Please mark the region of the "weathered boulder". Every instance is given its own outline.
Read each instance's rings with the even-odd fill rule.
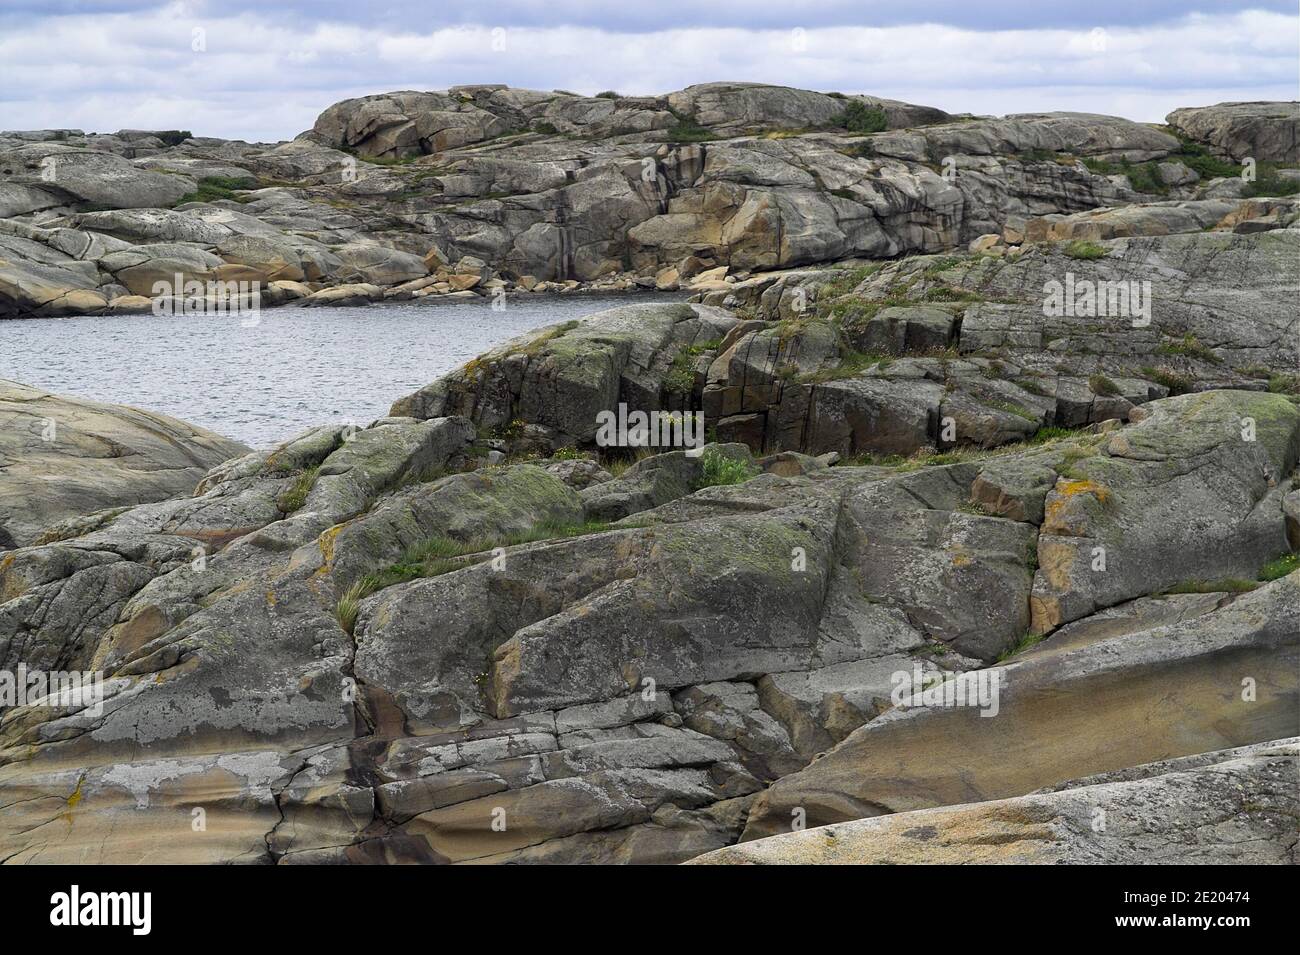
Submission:
[[[620,403],[632,412],[680,409],[683,394],[674,400],[665,380],[679,358],[718,342],[738,323],[735,317],[719,309],[677,304],[673,305],[629,305],[601,313],[596,317],[554,326],[529,339],[515,339],[471,362],[466,367],[395,403],[391,413],[427,417],[459,413],[485,428],[503,428],[519,418],[546,430],[554,447],[595,443],[601,412],[616,413]]]
[[[1282,512],[1280,479],[1294,469],[1300,450],[1300,408],[1282,396],[1238,391],[1214,391],[1172,398],[1150,405],[1151,413],[1136,425],[1109,436],[1090,453],[1064,467],[1046,497],[1032,601],[1034,631],[1041,633],[1132,597],[1181,585],[1210,583],[1227,578],[1253,580],[1263,565],[1289,549]]]
[[[1216,152],[1235,160],[1253,158],[1257,161],[1272,161],[1294,163],[1300,160],[1300,102],[1239,102],[1218,104],[1214,106],[1176,109],[1166,117],[1166,122],[1187,137],[1210,147]]]
[[[243,445],[169,417],[132,408],[57,396],[7,380],[0,382],[0,550],[32,544],[51,524],[99,510],[160,500],[189,492],[212,466],[248,451]]]

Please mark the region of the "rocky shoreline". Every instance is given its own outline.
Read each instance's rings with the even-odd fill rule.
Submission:
[[[1232,104],[1174,111],[1163,128],[1091,114],[1053,113],[1002,117],[953,116],[931,107],[768,86],[715,82],[658,97],[590,97],[488,86],[459,87],[440,93],[391,93],[337,103],[295,140],[274,145],[217,140],[181,130],[96,133],[54,130],[0,132],[0,318],[141,311],[163,297],[218,297],[216,283],[257,284],[261,306],[331,304],[573,290],[687,289],[708,294],[761,273],[827,263],[963,250],[973,242],[993,251],[1070,230],[1079,235],[1159,235],[1190,219],[1207,228],[1265,230],[1295,215],[1292,205],[1230,203],[1293,194],[1300,177],[1294,104]],[[1157,208],[1126,216],[1133,204]]]
[[[551,292],[617,283],[685,292],[690,301],[630,303],[507,342],[394,403],[388,415],[361,428],[321,425],[262,452],[132,410],[70,401],[5,382],[0,401],[0,669],[102,673],[98,698],[0,701],[0,861],[299,863],[1294,863],[1300,673],[1300,235],[1296,211],[1296,104],[1235,104],[1171,113],[1168,129],[1075,113],[980,119],[885,100],[712,83],[660,98],[588,98],[487,87],[369,97],[332,106],[303,138],[271,147],[144,134],[0,136],[6,162],[33,169],[49,154],[99,170],[146,170],[128,207],[74,210],[98,180],[0,181],[0,315],[100,314],[162,274],[266,280],[297,305]],[[615,409],[703,418],[702,448],[605,442],[600,421]],[[158,209],[144,203],[236,168],[281,182]],[[37,479],[85,475],[75,494],[42,494]],[[1258,178],[1227,174],[1253,159]]]

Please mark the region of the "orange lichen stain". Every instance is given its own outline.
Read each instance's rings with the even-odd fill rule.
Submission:
[[[1055,491],[1055,497],[1047,503],[1045,518],[1045,525],[1055,523],[1066,503],[1073,498],[1081,494],[1090,494],[1100,503],[1104,505],[1110,500],[1110,490],[1104,486],[1090,480],[1063,480],[1058,482]]]
[[[318,540],[318,545],[326,565],[331,566],[334,558],[334,549],[337,536],[341,531],[344,525],[337,525],[322,533]]]
[[[1092,494],[1099,502],[1104,503],[1109,500],[1110,494],[1109,489],[1090,480],[1068,480],[1058,484],[1057,493],[1064,498],[1068,498],[1085,493]]]
[[[266,594],[267,606],[273,609],[277,604],[277,599],[274,591],[268,590]]]

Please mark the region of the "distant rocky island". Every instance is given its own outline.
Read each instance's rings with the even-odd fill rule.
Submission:
[[[507,342],[394,403],[389,415],[359,428],[327,423],[259,452],[173,419],[0,381],[0,862],[561,863],[1295,863],[1300,696],[1300,105],[1232,103],[1175,110],[1161,126],[1074,112],[979,118],[880,98],[716,82],[657,97],[587,96],[482,85],[341,101],[293,142],[260,145],[161,130],[0,132],[0,320],[129,314],[255,288],[259,307],[358,304],[641,290],[677,291],[684,302],[645,298]],[[702,420],[701,441],[606,437],[601,422],[631,412]],[[46,674],[93,674],[93,692],[56,693]]]

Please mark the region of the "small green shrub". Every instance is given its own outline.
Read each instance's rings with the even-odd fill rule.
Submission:
[[[729,457],[714,448],[707,448],[702,457],[702,475],[696,485],[697,489],[714,486],[734,485],[744,483],[757,475],[757,468],[749,462],[742,459]]]
[[[693,115],[682,113],[673,113],[677,116],[678,124],[667,131],[668,141],[680,144],[702,142],[714,140],[719,138],[712,130],[700,125]]]
[[[882,132],[888,128],[887,116],[883,110],[870,106],[859,100],[851,100],[846,105],[844,111],[832,120],[832,125],[846,130],[852,133],[867,134]]]
[[[1164,194],[1168,192],[1168,188],[1161,179],[1156,165],[1153,161],[1134,165],[1126,159],[1121,162],[1121,171],[1128,179],[1135,192],[1154,194]]]
[[[1183,139],[1181,151],[1169,158],[1180,162],[1200,175],[1203,179],[1228,178],[1240,175],[1241,167],[1236,164],[1219,158],[1208,152],[1204,146]]]

